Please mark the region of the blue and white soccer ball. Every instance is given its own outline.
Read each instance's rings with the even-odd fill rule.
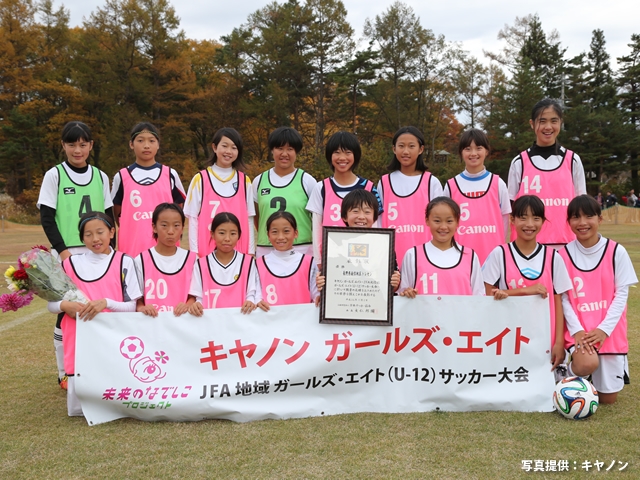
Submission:
[[[584,419],[594,414],[598,407],[599,403],[599,398],[598,393],[591,383],[587,380],[581,377],[573,376],[564,379],[556,384],[555,390],[553,394],[553,402],[555,407],[560,414],[569,419]]]

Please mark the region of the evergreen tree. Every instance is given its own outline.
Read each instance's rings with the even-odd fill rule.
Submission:
[[[559,41],[549,40],[543,29],[537,13],[531,19],[529,23],[529,31],[525,39],[521,52],[522,56],[528,58],[537,75],[540,76],[544,92],[544,96],[558,99],[561,95],[561,88],[562,76],[564,73],[564,54],[567,48],[562,48]]]
[[[631,170],[631,178],[632,186],[636,191],[640,191],[639,171],[640,167],[639,157],[640,153],[640,34],[633,34],[629,46],[632,50],[628,55],[617,58],[620,68],[617,83],[621,90],[618,95],[620,106],[629,135],[627,143],[628,147],[628,165]]]
[[[311,96],[315,112],[315,129],[314,142],[316,159],[323,157],[322,148],[325,142],[326,128],[326,115],[327,105],[331,100],[332,91],[329,87],[328,82],[329,77],[351,54],[355,47],[353,39],[353,30],[346,19],[347,12],[341,0],[307,0],[305,5],[311,15],[311,22],[308,28],[306,39],[311,66]]]

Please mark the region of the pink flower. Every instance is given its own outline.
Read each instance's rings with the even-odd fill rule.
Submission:
[[[46,246],[40,245],[36,245],[32,247],[32,251],[33,249],[37,249],[49,252],[49,250]]]
[[[156,357],[156,361],[160,362],[163,364],[167,363],[167,362],[169,359],[168,355],[163,351],[156,351],[155,353]]]
[[[24,294],[22,290],[21,292],[14,293],[8,294],[3,294],[0,298],[0,309],[5,313],[9,311],[17,311],[18,309],[28,305],[32,302],[33,298],[33,293],[28,293]]]

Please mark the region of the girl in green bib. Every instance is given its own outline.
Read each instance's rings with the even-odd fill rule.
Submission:
[[[268,147],[272,154],[274,162],[274,167],[256,177],[252,184],[256,208],[255,222],[258,234],[256,253],[258,257],[268,254],[273,250],[267,234],[266,223],[270,215],[278,211],[288,211],[295,217],[298,227],[298,238],[294,241],[293,249],[303,254],[312,254],[312,232],[311,213],[305,209],[309,198],[317,182],[312,176],[302,170],[295,167],[296,156],[301,151],[303,144],[302,137],[295,129],[288,127],[280,127],[272,132],[268,138]]]
[[[89,165],[88,161],[93,145],[92,135],[88,125],[78,121],[71,121],[64,126],[61,137],[61,144],[65,159],[62,163],[48,170],[44,177],[37,202],[44,231],[52,247],[52,253],[59,256],[61,262],[72,255],[85,253],[89,251],[78,236],[78,221],[83,214],[91,211],[104,212],[113,219],[112,203],[107,175],[95,167]],[[54,346],[59,373],[59,383],[66,389],[65,373],[63,360],[62,333],[60,326],[62,315],[60,315],[54,329]]]

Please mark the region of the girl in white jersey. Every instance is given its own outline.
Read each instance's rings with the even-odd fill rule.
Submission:
[[[240,238],[236,250],[245,254],[255,254],[254,225],[255,208],[250,178],[244,174],[243,145],[241,136],[235,129],[226,127],[218,130],[213,136],[211,166],[200,172],[192,179],[187,195],[184,211],[189,220],[189,228],[190,250],[194,251],[201,258],[214,251],[216,245],[211,236],[211,227],[213,219],[218,212],[229,212],[234,214],[239,220],[246,235]]]
[[[117,237],[118,250],[134,257],[154,246],[156,241],[152,234],[151,220],[154,209],[160,203],[175,203],[182,206],[185,195],[181,180],[175,170],[157,162],[160,140],[159,132],[155,126],[147,122],[142,122],[135,125],[131,132],[129,145],[135,156],[135,163],[120,170],[114,177],[112,191],[115,218],[119,226]]]
[[[615,403],[618,393],[629,380],[627,354],[628,350],[626,304],[630,286],[638,282],[632,263],[624,247],[609,239],[602,237],[598,232],[602,219],[600,206],[595,199],[587,195],[582,195],[573,199],[568,206],[567,221],[577,239],[561,249],[560,254],[564,259],[574,287],[570,292],[564,293],[562,299],[567,328],[565,346],[572,350],[568,374],[583,376],[592,374],[592,381],[599,394],[599,402],[604,403]]]
[[[395,134],[392,141],[394,157],[387,168],[391,173],[382,176],[378,184],[378,191],[381,198],[384,213],[380,218],[382,228],[395,228],[395,249],[397,261],[402,265],[405,252],[416,245],[426,243],[430,238],[430,233],[424,224],[424,212],[430,200],[442,195],[442,187],[437,178],[427,171],[423,158],[425,142],[422,132],[413,126],[407,126],[399,129]]]
[[[461,206],[461,220],[455,237],[458,242],[474,249],[481,263],[485,261],[490,252],[498,245],[505,243],[509,224],[509,215],[511,211],[511,206],[506,185],[500,177],[487,171],[484,163],[490,151],[489,140],[485,133],[477,129],[471,129],[464,132],[460,139],[458,150],[460,156],[465,164],[465,170],[447,182],[444,188],[444,195],[451,198]]]
[[[205,257],[199,258],[194,268],[189,295],[195,297],[196,301],[189,309],[189,313],[196,316],[202,316],[204,309],[223,308],[240,308],[242,313],[247,314],[255,310],[256,304],[260,299],[260,286],[255,259],[251,256],[237,251],[236,247],[242,236],[241,222],[232,212],[220,212],[214,218],[211,225],[211,236],[217,248]]]
[[[62,266],[77,287],[85,294],[89,301],[85,304],[77,302],[64,301],[47,303],[50,312],[58,314],[64,312],[62,324],[64,347],[64,363],[68,381],[67,404],[69,416],[82,416],[82,409],[75,392],[74,377],[75,369],[76,319],[85,321],[93,319],[101,311],[134,312],[136,308],[136,299],[142,296],[139,286],[133,258],[111,249],[110,242],[116,234],[112,219],[102,212],[88,212],[81,217],[79,225],[79,233],[89,253],[74,255],[63,261]]]
[[[145,295],[137,301],[137,311],[149,316],[156,317],[159,311],[172,311],[176,317],[187,312],[191,304],[195,301],[194,297],[188,295],[190,283],[196,259],[195,253],[176,246],[181,238],[184,226],[185,216],[180,206],[173,203],[162,203],[155,208],[152,219],[153,237],[157,242],[155,246],[137,256],[134,260],[136,266],[141,289]]]
[[[87,125],[78,121],[71,121],[64,126],[61,137],[61,143],[66,158],[64,162],[47,171],[44,177],[37,203],[40,213],[43,229],[52,247],[52,252],[58,255],[61,261],[72,255],[90,252],[78,236],[78,222],[82,214],[92,211],[106,212],[109,217],[113,218],[113,205],[109,191],[109,180],[106,174],[88,163],[93,144],[91,131]],[[54,346],[58,370],[58,381],[62,388],[66,389],[67,383],[64,373],[64,357],[61,325],[62,313],[57,319],[54,329]]]
[[[294,240],[298,235],[296,218],[289,212],[280,211],[272,214],[267,221],[266,225],[270,241],[274,249],[271,253],[257,259],[262,295],[262,299],[257,306],[265,311],[269,311],[271,306],[316,302],[317,306],[320,298],[316,283],[317,268],[312,256],[303,254],[293,249]]]
[[[537,237],[545,220],[545,206],[537,196],[529,195],[518,198],[514,203],[510,219],[517,233],[515,240],[508,244],[496,247],[490,254],[483,266],[483,274],[487,295],[492,295],[497,301],[512,296],[539,295],[543,298],[548,299],[550,312],[550,329],[551,361],[554,370],[565,358],[564,341],[564,325],[561,295],[570,290],[572,286],[563,260],[554,248],[537,243]]]
[[[431,240],[425,244],[416,246],[407,251],[403,260],[400,295],[413,299],[418,295],[485,295],[485,291],[481,268],[477,255],[471,248],[458,245],[454,238],[460,219],[460,207],[450,198],[442,196],[432,200],[426,208],[426,222],[432,236]]]
[[[514,201],[524,195],[535,195],[542,199],[545,209],[547,219],[540,233],[538,240],[542,244],[564,245],[575,238],[565,220],[566,208],[571,199],[586,192],[586,183],[583,165],[578,155],[557,144],[557,138],[561,129],[563,116],[562,106],[555,100],[547,98],[537,103],[532,110],[530,124],[536,136],[534,145],[516,156],[511,163],[508,178],[509,197]],[[515,239],[516,232],[512,229],[511,238]]]

